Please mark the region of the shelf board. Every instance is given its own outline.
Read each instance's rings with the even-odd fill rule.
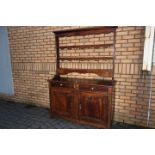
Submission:
[[[96,48],[106,48],[111,47],[114,45],[112,44],[99,44],[97,45],[82,45],[68,46],[62,46],[58,47],[62,50],[65,49],[75,49],[73,48],[79,49],[83,49],[88,48],[86,49],[94,48],[98,49]]]
[[[63,68],[59,68],[58,70],[58,74],[63,75],[65,75],[71,73],[75,73],[73,72],[83,74],[89,73],[92,73],[102,77],[112,77],[113,75],[113,70],[111,69],[77,69]]]
[[[54,33],[59,37],[63,37],[78,36],[93,35],[93,34],[97,35],[95,34],[107,34],[113,32],[117,29],[117,26],[96,26],[94,27],[83,28],[75,29],[68,30],[54,31]]]
[[[65,61],[65,60],[68,61],[78,60],[83,61],[92,60],[96,61],[101,60],[112,60],[113,58],[113,56],[105,56],[103,57],[86,57],[88,58],[78,57],[75,58],[71,57],[61,57],[60,60]]]

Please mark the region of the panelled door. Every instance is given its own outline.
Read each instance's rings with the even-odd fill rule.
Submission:
[[[108,96],[105,95],[101,93],[82,92],[80,92],[79,99],[79,119],[84,121],[104,124],[107,122],[108,106]]]
[[[75,112],[73,111],[75,111],[74,102],[74,97],[72,89],[63,89],[62,87],[60,91],[60,88],[53,88],[51,94],[52,92],[52,112],[57,113],[59,115],[68,116],[72,117],[73,116]]]

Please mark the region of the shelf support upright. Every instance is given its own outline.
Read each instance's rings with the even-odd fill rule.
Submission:
[[[55,46],[56,50],[56,73],[55,78],[59,79],[60,77],[58,70],[60,69],[60,55],[59,51],[60,53],[59,48],[59,34],[58,36],[55,32],[55,38],[56,48]]]
[[[115,83],[114,79],[115,69],[115,61],[116,53],[115,55],[116,51],[116,44],[115,46],[116,42],[116,28],[113,33],[113,67],[112,82],[112,86],[111,99],[111,103],[110,101],[111,105],[110,106],[111,110],[110,119],[113,120],[114,114],[114,110],[115,106],[114,108],[115,105],[113,105],[113,102],[116,102],[114,101],[115,99],[115,93],[114,95],[115,91]],[[109,126],[111,126],[111,122],[113,121],[110,121],[109,124]]]
[[[116,45],[115,47],[116,41],[116,30],[114,30],[113,36],[114,34],[113,39],[113,69],[112,82],[113,86],[114,85],[114,81],[115,67],[115,58],[116,54],[115,56],[116,50]]]

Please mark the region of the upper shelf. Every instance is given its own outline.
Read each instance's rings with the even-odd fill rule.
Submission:
[[[73,57],[75,58],[71,57],[61,57],[60,60],[64,61],[65,60],[69,61],[76,60],[85,61],[89,60],[87,61],[92,60],[96,61],[101,60],[112,60],[113,58],[113,56],[105,56],[101,57],[89,57],[85,58],[81,57]]]
[[[68,46],[60,46],[59,48],[63,50],[64,49],[74,49],[74,48],[78,49],[82,49],[87,48],[87,49],[94,48],[102,48],[100,47],[105,48],[107,48],[113,46],[113,44],[100,44],[96,45],[82,45]]]
[[[59,37],[63,37],[78,36],[92,35],[95,34],[107,34],[113,32],[117,29],[117,26],[103,26],[105,27],[101,26],[96,26],[96,27],[80,28],[78,29],[68,30],[54,31],[55,35]]]

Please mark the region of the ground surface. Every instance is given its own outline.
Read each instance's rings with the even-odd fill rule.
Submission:
[[[74,123],[71,122],[63,119],[57,118],[52,118],[52,120],[49,116],[49,109],[47,109],[39,107],[31,106],[20,103],[16,103],[8,102],[0,100],[0,129],[95,129],[94,127],[86,125],[82,125]],[[138,129],[143,128],[138,126],[120,123],[118,122],[114,122],[112,126],[112,129]]]

